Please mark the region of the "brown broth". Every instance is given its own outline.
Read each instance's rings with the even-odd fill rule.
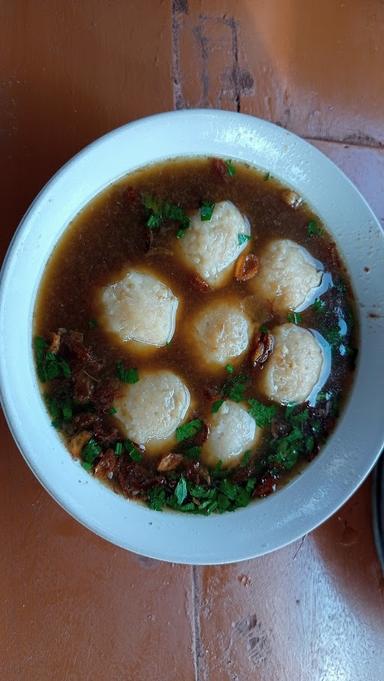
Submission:
[[[302,325],[326,333],[345,319],[349,328],[344,346],[356,347],[356,329],[352,330],[354,302],[347,275],[334,243],[319,219],[305,203],[294,209],[284,199],[285,188],[277,181],[244,164],[236,163],[236,175],[223,177],[214,170],[212,159],[196,158],[168,161],[136,171],[104,191],[87,205],[70,225],[54,250],[43,277],[35,309],[35,334],[45,337],[52,331],[62,327],[83,332],[87,343],[106,363],[105,371],[113,374],[116,361],[123,359],[127,365],[137,367],[139,374],[144,367],[173,369],[185,382],[195,398],[197,406],[194,416],[205,416],[210,410],[212,399],[206,393],[219,388],[228,377],[225,370],[210,375],[204,365],[200,365],[185,339],[189,320],[198,309],[216,299],[246,298],[252,295],[247,282],[241,283],[234,280],[224,287],[216,290],[200,291],[193,286],[191,271],[173,254],[176,228],[172,222],[155,233],[152,247],[148,252],[148,230],[146,226],[146,213],[141,201],[132,197],[148,194],[180,205],[186,210],[195,210],[205,201],[231,200],[249,219],[252,227],[252,251],[259,253],[265,243],[276,237],[289,238],[304,246],[331,273],[334,283],[340,282],[336,303],[331,290],[322,297],[329,310],[323,315],[311,307],[302,314]],[[98,294],[101,287],[117,280],[127,266],[144,265],[168,285],[179,300],[176,332],[170,345],[147,354],[131,353],[128,346],[100,326],[90,329],[90,320],[100,318]],[[344,349],[333,351],[331,375],[325,388],[343,402],[350,386],[352,374],[351,364]],[[259,309],[256,321],[260,324],[266,321],[270,328],[287,320],[279,315],[269,318],[270,311]],[[324,230],[320,238],[308,235],[308,223],[313,220]],[[252,381],[251,391],[246,394],[267,402],[257,389],[257,381]],[[240,370],[249,371],[246,357]],[[265,452],[266,441],[259,453]]]

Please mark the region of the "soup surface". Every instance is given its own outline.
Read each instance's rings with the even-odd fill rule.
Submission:
[[[71,454],[91,473],[127,496],[145,501],[153,509],[173,508],[179,511],[206,514],[235,509],[276,490],[315,457],[333,429],[350,387],[356,352],[353,296],[342,261],[326,228],[300,197],[267,175],[241,163],[209,158],[171,160],[135,172],[102,192],[78,215],[59,242],[47,266],[36,302],[34,340],[37,371],[53,425],[59,430]]]

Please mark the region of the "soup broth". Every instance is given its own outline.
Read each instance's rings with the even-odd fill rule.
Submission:
[[[353,295],[345,268],[327,229],[304,201],[269,175],[241,163],[208,158],[180,159],[156,164],[134,172],[101,193],[71,223],[52,254],[43,277],[35,309],[34,343],[38,373],[51,419],[72,454],[91,473],[129,497],[142,500],[158,511],[167,506],[185,512],[206,514],[236,509],[275,491],[316,456],[333,429],[351,386],[357,342]],[[162,283],[177,307],[174,319],[161,342],[150,345],[118,334],[105,300],[116,301],[117,289],[107,288],[123,280],[127,273],[139,297],[154,289],[153,279]],[[221,209],[232,215],[235,207],[245,226],[237,233],[236,257],[224,269],[224,279],[203,278],[196,259],[187,259],[183,250],[198,220],[202,229],[209,229]],[[281,240],[310,270],[307,275],[319,277],[305,301],[292,309],[279,292],[274,295],[268,277],[278,271],[273,263],[267,271],[268,248]],[[172,433],[142,442],[129,436],[157,423],[141,424],[153,411],[152,399],[160,399],[165,383],[154,384],[151,396],[151,377],[177,377],[188,395],[179,410]],[[242,322],[246,339],[243,349],[226,360],[227,326],[219,320],[220,331],[211,343],[217,325],[209,315],[221,309],[224,316],[233,308],[236,339]],[[284,370],[293,375],[280,377],[279,342],[285,353],[289,341],[278,334],[291,334],[291,347],[309,344]],[[140,301],[134,313],[150,335],[157,327]],[[318,375],[305,399],[289,400],[290,390],[303,390],[310,371]],[[298,364],[307,353],[322,365],[321,371],[308,366],[302,381]],[[224,429],[244,433],[244,443],[227,444]],[[172,427],[173,410],[168,406],[167,415],[148,419]],[[133,424],[139,403],[144,405],[140,425]],[[304,280],[292,259],[292,269],[300,287]],[[207,342],[212,351],[214,358],[207,356]],[[175,396],[181,386],[169,388]],[[241,418],[244,426],[237,427],[236,418]],[[170,320],[168,308],[164,308],[164,317]],[[297,387],[290,388],[291,377]]]

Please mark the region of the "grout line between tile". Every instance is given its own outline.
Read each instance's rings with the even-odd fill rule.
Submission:
[[[181,18],[180,13],[185,13],[187,5],[183,6],[183,0],[171,0],[171,25],[172,47],[172,71],[173,93],[173,108],[177,110],[185,108],[185,104],[182,91],[182,80],[180,66],[180,42]]]
[[[359,148],[378,151],[384,152],[384,148],[383,144],[378,141],[376,141],[369,143],[362,141],[357,140],[339,139],[328,137],[321,137],[311,136],[304,134],[300,135],[305,139],[310,142],[318,142],[323,143],[334,144],[342,146],[347,148],[348,147]]]
[[[199,570],[198,566],[192,566],[192,586],[191,590],[192,600],[192,609],[193,614],[192,625],[193,658],[195,673],[195,681],[203,681],[202,668],[202,649],[200,623],[200,610],[201,598],[200,581],[198,571]]]

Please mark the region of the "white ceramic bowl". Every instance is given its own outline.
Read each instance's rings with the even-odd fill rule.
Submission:
[[[369,317],[370,312],[381,313],[379,307],[384,299],[384,239],[378,222],[362,196],[340,170],[317,150],[296,136],[276,126],[249,116],[215,110],[197,110],[162,114],[132,123],[113,131],[87,147],[64,166],[47,184],[32,204],[22,221],[10,246],[2,271],[0,301],[0,371],[2,404],[14,437],[27,462],[44,487],[73,517],[104,538],[124,548],[159,559],[191,564],[213,564],[237,561],[261,555],[283,546],[310,531],[331,515],[357,488],[375,463],[384,440],[384,423],[382,401],[384,366],[384,317]],[[135,169],[152,162],[183,155],[206,155],[232,158],[247,162],[265,170],[300,193],[320,216],[334,236],[347,264],[357,298],[360,315],[361,342],[358,365],[351,397],[335,432],[317,458],[306,468],[305,472],[276,494],[233,513],[203,517],[171,512],[156,512],[115,494],[90,476],[70,456],[52,427],[39,392],[31,349],[32,319],[37,290],[47,261],[59,238],[81,208],[109,184]]]

